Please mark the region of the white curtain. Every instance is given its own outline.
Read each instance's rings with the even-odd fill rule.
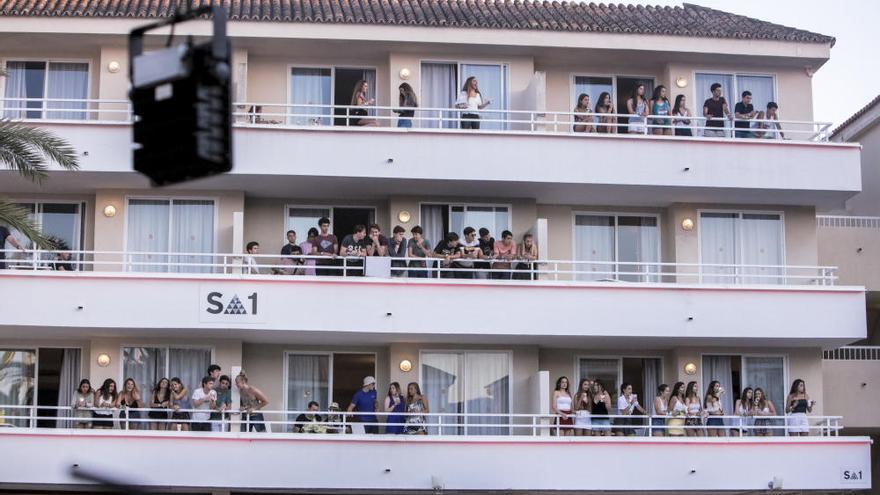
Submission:
[[[293,207],[288,209],[288,214],[287,229],[296,231],[298,243],[304,242],[307,238],[308,230],[312,228],[318,228],[318,221],[323,217],[330,218],[331,213],[329,208],[303,208]],[[286,244],[286,237],[281,242]]]
[[[642,375],[642,396],[640,402],[650,414],[654,414],[653,407],[653,399],[661,382],[661,372],[660,359],[653,358],[642,359],[642,366],[643,370]]]
[[[376,99],[376,71],[371,69],[364,69],[362,75],[362,79],[366,81],[368,85],[367,99]],[[372,116],[376,115],[376,111],[373,107],[368,110],[368,115]]]
[[[287,123],[298,125],[329,125],[331,112],[331,69],[324,69],[292,68],[290,82],[291,88],[290,92],[291,104],[304,106],[291,106],[291,112],[299,116],[289,118]],[[337,103],[348,105],[349,101]],[[320,107],[309,105],[321,105]]]
[[[743,91],[749,90],[752,94],[752,103],[756,111],[766,111],[766,106],[769,101],[776,101],[774,90],[774,80],[773,76],[764,76],[736,75],[737,103],[741,98],[740,96]]]
[[[314,401],[318,403],[321,410],[326,410],[329,406],[329,355],[292,354],[288,356],[287,397],[287,410],[296,411],[303,411],[307,410],[309,402]],[[292,414],[290,420],[295,419],[296,415]]]
[[[81,349],[68,348],[63,350],[63,357],[60,371],[57,406],[64,407],[70,406],[73,402],[73,396],[79,384],[81,372]],[[56,428],[73,428],[72,420],[68,419],[71,417],[71,411],[66,409],[57,411]]]
[[[34,404],[34,393],[36,381],[36,351],[0,350],[0,424],[11,424],[17,426],[26,426],[30,423],[26,419],[16,420],[4,420],[1,416],[26,416],[31,412],[26,409],[14,409],[4,408],[4,406],[25,406]]]
[[[506,67],[501,65],[475,64],[461,64],[461,71],[459,89],[469,77],[476,77],[483,101],[491,100],[491,104],[480,112],[482,120],[480,129],[507,129],[507,124],[502,122],[486,122],[487,119],[506,119],[507,103],[508,99]]]
[[[448,207],[444,205],[422,204],[420,210],[420,220],[424,239],[431,242],[430,246],[431,248],[445,238],[444,225],[443,216],[444,218],[444,210]]]
[[[420,106],[427,108],[448,108],[452,107],[457,98],[459,89],[457,85],[457,68],[456,64],[432,63],[421,63],[421,91]],[[456,112],[427,111],[416,115],[425,119],[420,122],[420,127],[431,128],[441,127],[438,119],[443,118],[443,128],[452,128],[457,127]]]
[[[703,366],[702,383],[700,393],[704,400],[706,391],[710,382],[714,380],[718,381],[725,392],[720,397],[721,402],[724,414],[729,415],[733,413],[733,395],[734,391],[732,386],[733,382],[731,362],[731,356],[703,356]],[[725,419],[725,424],[729,423]]]
[[[571,380],[572,388],[576,387],[582,379],[586,378],[592,380],[599,379],[605,389],[610,395],[614,396],[618,395],[620,383],[620,359],[581,358],[579,361],[579,378],[577,381]],[[616,402],[612,400],[612,409],[616,408]],[[610,410],[609,413],[614,413]]]
[[[597,272],[595,273],[582,273],[577,275],[577,280],[597,280],[614,278],[609,272],[613,272],[615,265],[615,243],[614,216],[584,215],[577,215],[575,221],[575,260],[594,262],[578,264],[575,269],[585,272]],[[594,263],[596,262],[610,262],[608,263]]]
[[[741,263],[745,265],[772,265],[779,266],[783,264],[783,225],[780,215],[772,214],[747,214],[742,214],[741,223],[742,250]],[[782,284],[782,268],[743,268],[743,273],[754,275],[759,275],[763,277],[742,277],[745,283]],[[766,278],[766,276],[775,276],[778,278]]]
[[[699,230],[701,249],[701,264],[720,264],[733,265],[737,263],[737,248],[738,244],[737,227],[738,213],[701,213]],[[736,280],[731,276],[735,274],[734,267],[702,267],[703,281],[711,283],[733,284]],[[725,276],[712,276],[712,274],[727,275]]]
[[[4,107],[10,110],[4,110],[3,118],[16,119],[28,117],[35,118],[39,118],[40,112],[30,116],[25,110],[15,110],[18,109],[29,108],[33,106],[40,107],[41,102],[26,102],[23,98],[41,98],[43,89],[42,85],[39,86],[39,94],[29,94],[28,91],[27,77],[28,73],[27,66],[27,62],[6,62],[5,92],[4,95],[5,100]],[[32,84],[31,89],[37,90],[36,84]]]
[[[173,200],[171,209],[172,219],[172,230],[170,251],[177,253],[212,253],[214,249],[214,202],[209,200]],[[212,256],[186,255],[188,256],[172,256],[172,261],[182,263],[207,264],[212,262]],[[168,271],[193,273],[198,272],[212,272],[212,267],[188,266],[172,266]]]
[[[784,361],[782,357],[761,357],[743,356],[743,365],[744,387],[762,388],[766,396],[774,405],[778,415],[782,415],[784,410],[784,402],[787,394],[784,373]],[[776,430],[773,435],[781,434],[781,430]]]
[[[76,102],[70,101],[51,101],[59,99],[70,99],[83,100],[88,98],[88,63],[61,63],[49,62],[48,81],[47,109],[57,108],[65,111],[47,111],[47,118],[54,119],[67,119],[82,120],[87,118],[87,113],[79,110],[84,110],[88,107],[85,101]]]
[[[735,96],[734,79],[733,75],[720,73],[696,73],[694,86],[695,98],[691,106],[695,115],[703,117],[703,104],[707,99],[712,97],[711,85],[719,82],[722,86],[722,97],[726,99],[731,113],[733,113],[735,104],[740,100]],[[705,121],[699,120],[697,125],[705,126]],[[730,128],[730,122],[725,120],[725,127]]]
[[[211,350],[203,348],[170,348],[168,351],[168,377],[179,377],[184,385],[188,388],[190,392],[201,386],[201,380],[207,373],[207,369],[211,362]]]
[[[131,199],[128,203],[127,214],[128,223],[127,242],[127,252],[165,253],[169,251],[169,236],[170,202],[166,200]],[[168,263],[168,256],[161,254],[141,254],[129,256],[129,260],[134,263],[151,263],[144,265],[131,265],[131,271],[148,272],[163,272],[168,271],[166,266],[151,264],[155,263]]]
[[[123,352],[123,380],[131,378],[136,382],[145,405],[149,406],[151,392],[161,378],[172,378],[167,373],[167,348],[137,347],[124,347]],[[94,382],[93,387],[97,388],[102,384]],[[122,388],[123,383],[117,383],[118,388]]]
[[[618,224],[617,231],[617,258],[619,262],[654,263],[659,262],[659,231],[657,217],[618,216],[617,220]],[[619,270],[631,273],[642,273],[646,275],[621,275],[619,279],[629,281],[656,281],[657,277],[649,274],[654,274],[658,272],[657,266],[649,266],[621,264]]]
[[[507,207],[477,206],[452,206],[450,209],[450,230],[457,233],[463,237],[463,229],[469,226],[478,230],[483,227],[489,229],[493,237],[500,239],[501,232],[510,229],[509,211]]]
[[[509,355],[505,353],[469,352],[465,354],[465,413],[494,414],[508,414],[510,410],[510,380]],[[468,426],[466,430],[468,435],[492,435],[507,434],[509,430],[501,426],[483,426],[487,425],[509,425],[510,421],[506,418],[498,417],[470,417],[467,422]]]
[[[460,414],[464,412],[465,383],[464,374],[465,359],[461,353],[436,353],[432,352],[421,354],[421,386],[423,394],[427,397],[431,413],[439,413]],[[442,434],[455,434],[463,431],[455,426],[463,423],[460,416],[442,417]],[[429,422],[435,424],[441,421],[441,416],[429,416]],[[438,434],[438,427],[434,426],[428,428],[430,434]]]

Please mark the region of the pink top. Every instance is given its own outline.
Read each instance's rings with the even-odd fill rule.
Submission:
[[[517,246],[515,242],[512,242],[508,245],[506,247],[503,241],[494,243],[494,250],[496,258],[500,259],[505,258],[511,258],[515,255]],[[492,268],[505,269],[510,268],[510,263],[495,262]]]

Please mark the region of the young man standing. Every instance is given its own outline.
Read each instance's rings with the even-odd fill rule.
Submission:
[[[316,275],[321,276],[327,276],[342,275],[342,273],[332,268],[319,268],[322,267],[329,267],[335,265],[335,258],[338,251],[338,242],[337,237],[330,232],[330,220],[326,217],[322,217],[318,222],[320,232],[318,236],[314,239],[313,243],[317,251],[317,255],[329,258],[325,260],[321,259],[316,261]]]
[[[286,275],[292,275],[296,273],[295,265],[300,265],[303,263],[302,259],[293,258],[295,256],[303,254],[301,248],[296,241],[296,232],[293,230],[289,230],[286,234],[288,243],[283,246],[280,253],[282,257],[281,262],[282,265],[290,265],[290,267],[282,269],[282,273]]]
[[[192,407],[198,411],[192,413],[192,431],[211,431],[211,423],[209,422],[212,410],[216,408],[217,392],[213,390],[214,384],[214,380],[209,376],[205,376],[201,381],[202,386],[194,391],[192,397]]]
[[[253,255],[259,255],[259,243],[255,241],[251,241],[246,246],[246,250],[249,256],[245,256],[242,271],[243,274],[259,274],[260,272],[257,262]]]
[[[479,246],[481,253],[481,259],[490,259],[494,250],[495,239],[491,237],[489,229],[483,227],[479,229]],[[490,262],[480,262],[475,264],[476,267],[487,271],[492,266]],[[484,279],[490,278],[488,272],[477,272],[477,278]]]
[[[473,260],[482,258],[482,252],[479,247],[480,243],[476,236],[476,230],[469,226],[464,229],[464,239],[461,243],[462,249],[462,259],[452,266],[460,268],[474,268],[475,264]],[[456,272],[459,278],[465,278],[470,279],[474,278],[474,270]]]
[[[378,224],[372,224],[369,229],[369,237],[365,240],[366,246],[366,256],[388,256],[388,239],[382,235],[381,230]]]
[[[721,96],[722,94],[722,85],[719,83],[713,83],[710,88],[712,96],[704,102],[703,115],[706,119],[705,128],[702,134],[706,137],[725,137],[725,127],[724,116],[730,117],[730,113],[728,105],[725,98]]]
[[[746,129],[743,131],[739,130],[735,131],[735,137],[740,138],[750,138],[754,137],[753,133],[747,130],[752,126],[750,120],[754,118],[757,114],[752,103],[752,95],[750,91],[744,91],[742,94],[742,101],[737,103],[735,106],[735,116],[736,120],[733,126],[737,129]]]
[[[398,225],[393,228],[393,237],[389,240],[388,251],[389,255],[393,258],[406,258],[408,243],[405,237],[405,230],[402,226]],[[403,277],[407,275],[406,262],[402,260],[392,260],[391,265],[391,275],[394,277]]]
[[[224,420],[228,423],[229,417],[227,416],[224,418],[223,412],[230,410],[232,407],[231,381],[228,375],[221,375],[217,381],[217,387],[215,391],[217,395],[215,406],[215,411],[211,415],[212,424],[211,425],[211,430],[217,432],[228,431]]]
[[[354,227],[353,233],[346,236],[343,240],[339,252],[340,256],[349,257],[363,257],[367,255],[366,227],[359,224]],[[357,260],[345,259],[345,266],[350,267],[359,267],[354,269],[346,269],[346,276],[362,276],[363,272],[362,267],[364,262]]]
[[[456,266],[454,264],[461,256],[461,250],[459,244],[459,236],[454,232],[449,232],[444,240],[440,241],[433,252],[445,261],[442,262],[442,267],[447,268]],[[441,273],[441,278],[456,278],[455,272],[446,271]]]
[[[365,423],[374,423],[364,425],[365,432],[369,434],[375,434],[379,432],[375,413],[377,406],[377,393],[375,389],[375,377],[368,376],[363,379],[363,387],[355,393],[347,410],[350,413],[356,411],[363,414],[357,414],[358,421]]]

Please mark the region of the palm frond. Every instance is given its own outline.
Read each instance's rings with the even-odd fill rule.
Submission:
[[[18,231],[25,237],[32,241],[36,246],[42,249],[52,250],[56,249],[56,245],[54,241],[42,233],[40,227],[31,219],[29,211],[15,204],[4,200],[0,200],[0,223]]]
[[[28,179],[40,183],[46,176],[51,162],[67,170],[75,170],[79,169],[78,158],[73,147],[65,140],[44,129],[30,127],[18,122],[14,122],[7,119],[0,119],[0,166],[15,170]]]

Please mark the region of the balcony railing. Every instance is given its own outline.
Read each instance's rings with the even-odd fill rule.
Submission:
[[[711,134],[716,139],[742,139],[754,141],[783,139],[827,143],[831,128],[831,122],[755,119],[746,120],[724,119],[709,119],[699,116],[683,118],[666,115],[641,116],[622,113],[583,113],[535,110],[497,109],[484,109],[477,112],[479,119],[468,118],[472,110],[449,108],[378,106],[361,107],[349,105],[293,104],[262,102],[235,102],[233,116],[235,126],[266,128],[305,128],[392,129],[403,132],[413,129],[447,132],[470,132],[552,134],[576,135],[586,137],[612,134],[630,137],[653,135],[682,140]],[[128,100],[96,99],[0,98],[3,117],[17,120],[119,123],[123,124],[132,122],[132,110]],[[413,117],[400,117],[399,111],[412,111]],[[733,124],[746,122],[749,128],[735,128]],[[477,124],[475,129],[462,129],[463,124]]]
[[[66,251],[17,250],[0,250],[6,253],[5,268],[19,270],[44,270],[197,273],[207,276],[231,278],[270,276],[297,278],[319,275],[346,277],[410,278],[483,279],[497,283],[538,280],[592,282],[750,285],[793,285],[834,286],[837,280],[836,267],[826,266],[673,263],[659,262],[493,259],[400,258],[343,256],[301,256],[257,255],[226,253],[190,253],[73,250]]]
[[[40,422],[55,422],[56,428],[105,428],[119,431],[148,430],[153,425],[161,426],[160,431],[182,432],[197,424],[222,436],[257,430],[269,434],[294,432],[296,428],[306,426],[314,433],[361,434],[367,425],[381,429],[390,425],[416,428],[430,435],[445,436],[475,435],[528,436],[545,436],[549,434],[562,437],[561,433],[573,430],[588,430],[603,434],[647,436],[685,436],[686,431],[696,432],[702,436],[706,429],[730,431],[743,436],[786,436],[806,429],[808,434],[822,437],[837,436],[843,428],[841,416],[807,416],[805,425],[802,417],[770,415],[762,416],[700,415],[701,425],[685,424],[684,420],[693,416],[585,415],[579,425],[560,424],[561,416],[553,414],[473,413],[366,413],[376,417],[376,421],[363,421],[363,413],[350,413],[337,410],[315,411],[283,410],[262,410],[251,412],[236,410],[215,411],[208,409],[104,408],[60,406],[5,405],[0,407],[0,435],[7,428],[38,429]],[[303,422],[295,420],[302,414],[319,416],[320,420]],[[217,413],[215,419],[192,419],[193,414]],[[710,417],[721,422],[710,426],[705,420]]]
[[[827,350],[823,351],[823,359],[828,360],[868,361],[880,361],[880,346],[846,346],[835,349]]]

